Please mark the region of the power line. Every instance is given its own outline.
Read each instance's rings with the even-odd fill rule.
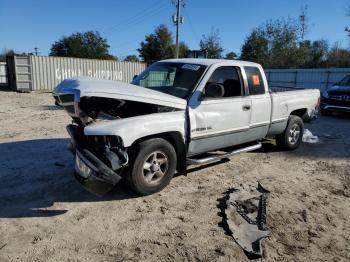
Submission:
[[[192,23],[191,22],[190,16],[189,15],[186,9],[184,9],[184,12],[186,16],[186,20],[187,20],[191,30],[195,39],[195,41],[199,42],[198,43],[200,42],[200,38],[198,36],[197,32],[194,27]]]
[[[125,26],[123,27],[125,28],[121,28],[118,30],[116,30],[112,33],[118,33],[128,29],[136,25],[144,22],[146,17],[150,17],[154,16],[167,8],[168,7],[164,6],[150,12],[146,15],[144,17],[140,17],[140,18],[135,20],[129,24]]]
[[[122,31],[126,29],[139,23],[144,21],[144,18],[148,17],[153,16],[161,11],[165,9],[167,4],[162,0],[160,0],[154,4],[144,9],[135,15],[125,20],[114,26],[104,31],[107,32],[113,31],[114,33]]]

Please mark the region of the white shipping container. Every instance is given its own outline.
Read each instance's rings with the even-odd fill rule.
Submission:
[[[116,81],[131,82],[134,76],[143,71],[148,66],[144,63],[134,62],[122,62],[110,60],[103,60],[87,59],[64,57],[38,56],[14,56],[14,57],[11,69],[11,79],[15,79],[16,84],[10,88],[20,91],[52,91],[56,85],[65,79],[80,76],[86,76]]]

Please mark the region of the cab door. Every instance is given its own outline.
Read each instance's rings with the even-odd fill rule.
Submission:
[[[259,140],[263,138],[267,135],[270,125],[271,117],[272,105],[270,93],[268,92],[267,83],[265,76],[261,68],[254,66],[244,66],[243,69],[247,79],[248,90],[249,97],[251,101],[251,116],[249,134],[250,137],[254,137],[254,140]]]
[[[202,86],[202,89],[197,90],[191,99],[188,106],[190,122],[190,139],[188,155],[192,155],[227,147],[247,142],[251,139],[246,135],[249,130],[252,102],[250,97],[246,95],[240,67],[230,66],[219,66],[207,73],[209,76]]]

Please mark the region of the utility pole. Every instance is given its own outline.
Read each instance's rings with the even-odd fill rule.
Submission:
[[[179,56],[179,30],[180,14],[180,0],[177,0],[177,11],[176,28],[176,58],[180,57]]]
[[[301,39],[303,43],[305,35],[307,32],[307,18],[306,14],[308,7],[307,5],[306,5],[301,8],[302,12],[301,10],[301,16],[300,14],[299,19],[301,26]]]
[[[174,14],[173,19],[174,24],[175,22],[176,28],[176,58],[180,57],[179,56],[179,27],[183,22],[183,18],[184,17],[180,16],[180,4],[185,0],[177,0],[176,7],[177,11],[176,13],[176,17]],[[182,3],[183,5],[184,7],[184,3]]]

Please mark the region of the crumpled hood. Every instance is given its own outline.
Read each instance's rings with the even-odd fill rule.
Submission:
[[[88,77],[78,77],[76,78],[66,79],[59,84],[53,91],[54,94],[73,93],[75,96],[75,101],[79,102],[81,97],[89,96],[111,98],[122,100],[136,101],[141,102],[166,106],[181,109],[186,109],[186,100],[181,98],[180,98],[156,91],[138,86],[126,83],[108,80],[104,80]]]

